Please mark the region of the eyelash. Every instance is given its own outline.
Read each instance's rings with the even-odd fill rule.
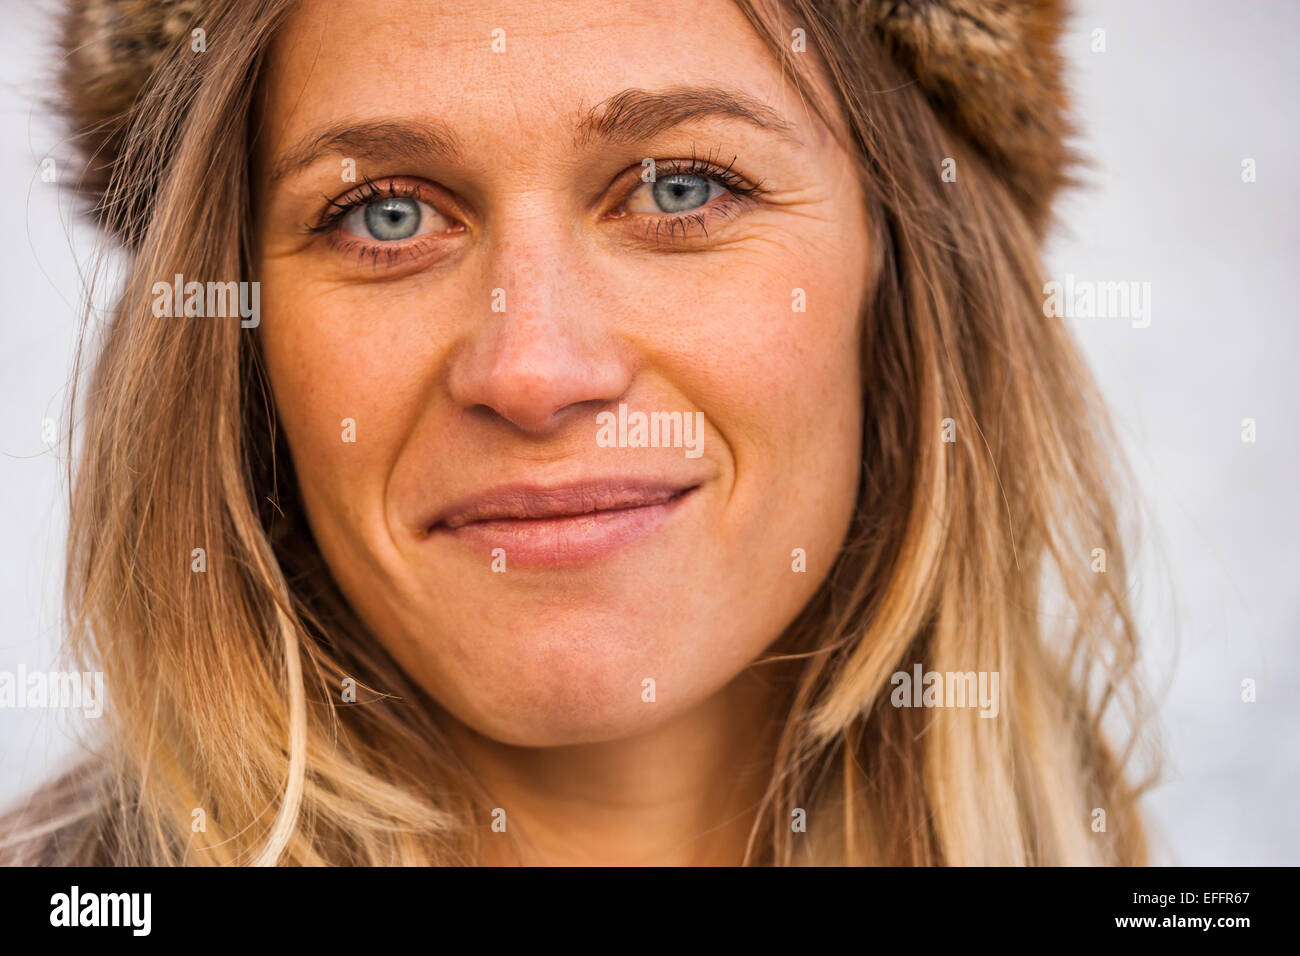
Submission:
[[[375,182],[367,177],[342,201],[323,195],[328,208],[316,224],[305,226],[309,234],[324,234],[328,236],[331,246],[341,253],[352,255],[359,259],[369,259],[377,269],[382,263],[388,267],[397,264],[402,258],[422,255],[434,234],[426,234],[408,242],[381,243],[368,241],[358,238],[344,238],[341,233],[341,222],[352,211],[380,199],[395,197],[423,199],[423,193],[418,187],[392,180],[388,181],[384,189]]]
[[[708,237],[708,222],[718,216],[731,217],[745,204],[755,201],[767,192],[762,181],[751,185],[732,170],[736,157],[725,167],[718,164],[713,154],[697,158],[692,150],[691,160],[655,160],[656,181],[662,175],[693,175],[716,183],[726,191],[697,210],[679,214],[621,213],[613,218],[628,216],[647,217],[645,237],[659,243],[687,239],[691,225],[697,226]],[[367,178],[343,201],[324,196],[327,208],[316,224],[305,226],[308,233],[329,235],[332,245],[339,251],[370,259],[377,268],[382,257],[390,267],[403,257],[421,255],[425,250],[426,240],[437,241],[436,234],[427,234],[407,243],[382,243],[341,237],[341,221],[355,209],[384,198],[405,197],[426,201],[421,188],[390,179],[384,187]],[[620,208],[644,181],[638,181],[620,201]],[[665,225],[667,229],[667,238],[660,238]]]
[[[756,200],[767,192],[762,181],[750,185],[732,170],[736,157],[725,167],[718,165],[715,152],[703,158],[695,157],[693,149],[691,160],[668,160],[655,162],[655,176],[657,181],[665,168],[668,175],[694,175],[718,183],[726,192],[700,209],[681,214],[664,214],[652,216],[646,225],[646,237],[652,237],[657,242],[671,241],[679,225],[681,229],[680,240],[687,239],[690,225],[695,223],[708,238],[707,222],[717,216],[732,216],[745,204]],[[667,240],[660,239],[660,232],[666,224],[668,228]]]

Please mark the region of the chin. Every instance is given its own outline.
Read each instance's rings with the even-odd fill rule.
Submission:
[[[492,660],[472,668],[490,679],[431,690],[458,721],[480,734],[504,744],[535,747],[556,746],[612,741],[647,732],[703,699],[727,679],[724,673],[711,682],[693,666],[669,665],[668,661],[681,660],[684,654],[661,646],[643,633],[605,632],[597,639],[575,630],[538,632],[527,628],[513,637]],[[675,628],[674,633],[691,633],[689,628]],[[652,679],[653,689],[642,683]]]

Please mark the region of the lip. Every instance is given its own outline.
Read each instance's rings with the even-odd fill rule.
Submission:
[[[456,540],[489,556],[496,548],[504,548],[508,569],[516,567],[558,567],[597,560],[656,532],[692,495],[701,483],[630,479],[607,479],[547,487],[524,484],[503,485],[458,501],[444,509],[423,527],[426,538]]]

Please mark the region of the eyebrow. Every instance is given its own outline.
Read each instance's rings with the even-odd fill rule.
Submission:
[[[434,120],[422,120],[418,122],[388,121],[353,123],[338,123],[307,135],[288,151],[275,163],[271,177],[272,184],[305,168],[327,155],[342,154],[355,159],[375,160],[444,158],[455,159],[461,151],[455,136],[443,122]]]
[[[694,119],[706,117],[722,117],[742,121],[763,130],[776,133],[796,145],[802,146],[793,126],[775,109],[740,91],[714,87],[676,87],[657,91],[629,89],[614,95],[587,112],[577,124],[575,143],[585,145],[594,139],[610,143],[625,143],[646,139]]]
[[[654,91],[627,88],[579,115],[573,129],[575,146],[585,146],[595,141],[611,144],[624,144],[648,139],[697,118],[718,117],[738,120],[765,131],[774,133],[795,146],[804,147],[793,126],[778,111],[743,92],[715,87],[676,87]],[[417,121],[384,121],[336,124],[308,134],[275,163],[270,181],[277,181],[308,166],[327,155],[344,154],[354,159],[379,160],[437,158],[454,162],[464,150],[454,132],[440,120],[424,119]]]

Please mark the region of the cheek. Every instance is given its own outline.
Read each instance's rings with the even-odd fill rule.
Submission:
[[[837,242],[802,236],[730,259],[726,266],[678,278],[671,294],[658,293],[656,336],[647,335],[643,351],[652,352],[655,368],[688,403],[704,411],[709,425],[704,454],[723,462],[726,474],[708,532],[692,543],[694,584],[712,596],[708,608],[695,608],[697,621],[718,621],[701,645],[712,650],[724,645],[748,660],[761,653],[810,599],[837,556],[852,517],[861,471],[863,403],[860,358],[862,306],[867,290],[866,250],[849,235]],[[690,664],[706,672],[711,662],[693,659]]]
[[[861,306],[866,292],[865,253],[848,240],[836,255],[816,242],[790,240],[778,255],[747,260],[714,274],[723,277],[695,287],[672,304],[673,314],[691,316],[689,335],[677,338],[673,349],[658,356],[668,379],[703,411],[726,448],[736,477],[732,501],[739,516],[749,508],[761,511],[769,528],[781,522],[770,510],[775,502],[808,532],[819,524],[839,525],[846,520],[856,489],[861,454],[862,392],[860,364]]]
[[[393,306],[393,295],[335,289],[297,280],[290,271],[272,266],[263,271],[264,314],[261,345],[279,417],[291,451],[300,488],[313,531],[326,552],[339,552],[344,543],[353,550],[372,550],[387,537],[382,506],[386,477],[420,411],[426,387],[428,360],[397,326],[380,324]]]

